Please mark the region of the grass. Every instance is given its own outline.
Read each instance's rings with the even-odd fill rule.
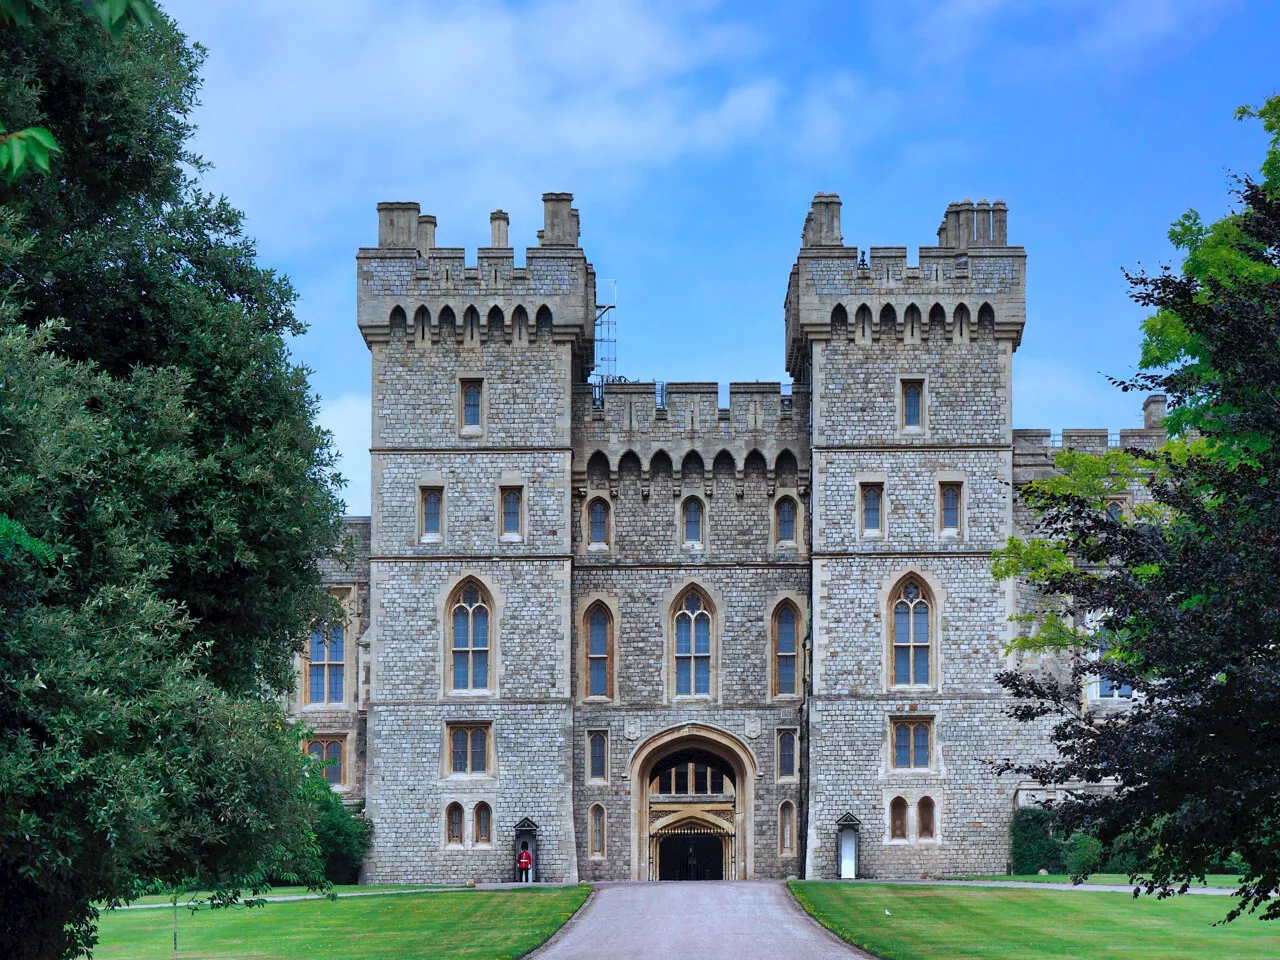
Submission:
[[[541,944],[565,923],[590,895],[589,886],[525,890],[465,891],[281,902],[250,909],[178,911],[179,959],[184,960],[378,960],[515,960]],[[100,927],[100,943],[94,953],[96,960],[168,960],[173,957],[171,911],[147,909],[103,912]]]
[[[946,879],[981,881],[1001,881],[1047,883],[1072,883],[1069,875],[1062,874],[1034,875],[967,875],[950,877]],[[1093,874],[1084,881],[1086,885],[1109,885],[1132,886],[1127,876],[1122,874]],[[1207,874],[1204,886],[1234,889],[1238,886],[1241,876],[1232,874]]]
[[[1233,902],[1229,897],[1185,896],[1163,901],[1121,893],[859,883],[793,882],[790,886],[800,904],[821,923],[846,940],[887,960],[1200,960],[1271,960],[1280,955],[1280,924],[1246,917],[1216,928]]]
[[[428,884],[412,885],[356,885],[334,885],[333,891],[340,896],[347,893],[362,892],[393,892],[401,890],[420,890],[432,886]],[[262,895],[268,897],[291,896],[304,896],[309,894],[308,888],[300,886],[279,886],[271,888],[269,892]],[[154,904],[169,904],[171,900],[168,894],[142,896],[131,903],[135,905]],[[180,893],[178,900],[179,908],[189,901],[205,898],[209,895],[208,891]],[[451,886],[442,889],[459,889]]]

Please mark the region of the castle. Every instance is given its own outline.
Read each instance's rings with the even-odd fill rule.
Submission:
[[[1036,599],[991,575],[991,552],[1030,523],[1014,492],[1022,481],[1051,469],[1056,445],[1105,450],[1108,432],[1012,430],[1012,361],[1025,324],[1025,250],[1008,244],[1005,203],[954,203],[913,266],[904,247],[844,246],[837,195],[816,194],[786,287],[783,348],[792,383],[732,383],[721,407],[716,383],[595,382],[596,273],[579,246],[579,215],[569,194],[547,193],[539,242],[516,267],[505,212],[491,214],[492,242],[469,267],[462,249],[435,246],[436,221],[413,203],[378,204],[378,246],[358,251],[358,325],[373,358],[372,518],[351,518],[359,559],[327,564],[325,577],[346,608],[345,621],[318,625],[303,659],[296,707],[335,788],[364,803],[375,828],[365,878],[373,883],[514,880],[518,849],[530,848],[538,880],[833,877],[1005,872],[1014,807],[1041,799],[1041,788],[995,772],[988,761],[1049,751],[1048,728],[1014,722],[995,674],[1009,664],[1010,617]],[[1144,446],[1162,441],[1163,399],[1147,400],[1145,430],[1124,431],[1118,443]],[[1126,692],[1094,685],[1084,694],[1103,705]]]

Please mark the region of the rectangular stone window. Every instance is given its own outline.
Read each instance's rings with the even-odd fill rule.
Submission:
[[[902,425],[903,429],[920,429],[923,425],[924,395],[924,382],[920,380],[902,380],[901,385],[901,397]]]
[[[459,397],[460,427],[465,432],[470,431],[479,432],[483,425],[483,379],[464,379],[458,382],[460,393]]]
[[[500,498],[502,522],[501,527],[503,539],[519,539],[523,534],[523,516],[522,487],[501,487]]]
[[[449,760],[448,771],[453,775],[487,775],[491,768],[491,725],[487,723],[452,724],[446,726],[446,737]]]
[[[322,622],[313,626],[308,651],[308,661],[306,675],[306,704],[342,704],[344,700],[345,662],[345,623],[336,620]]]
[[[962,500],[963,488],[961,482],[946,482],[940,484],[939,493],[940,527],[943,532],[952,533],[959,533],[961,528],[962,514]]]
[[[884,528],[884,484],[870,483],[861,485],[861,506],[862,530],[865,535],[882,535]]]
[[[896,720],[891,723],[892,751],[892,766],[896,769],[927,769],[931,767],[932,719],[922,720]]]
[[[440,487],[425,487],[421,489],[422,530],[421,535],[423,540],[438,541],[442,537],[444,514],[444,490]]]
[[[587,759],[588,765],[587,774],[589,780],[599,782],[608,782],[608,737],[606,731],[589,731],[587,738]]]
[[[329,785],[338,786],[346,784],[345,753],[345,737],[325,737],[305,741],[304,750],[313,761],[324,764],[324,775]]]

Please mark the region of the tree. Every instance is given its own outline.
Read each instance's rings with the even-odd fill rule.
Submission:
[[[1038,539],[1011,542],[996,558],[996,575],[1021,577],[1043,589],[1047,604],[1018,646],[1068,652],[1067,674],[1029,668],[1002,674],[999,681],[1019,699],[1013,713],[1022,720],[1053,717],[1057,759],[1027,766],[1006,762],[1043,783],[1115,783],[1113,792],[1077,795],[1056,810],[1060,829],[1086,828],[1109,846],[1120,835],[1141,835],[1151,851],[1138,882],[1163,896],[1179,890],[1237,852],[1246,864],[1230,919],[1249,909],[1280,918],[1280,782],[1280,540],[1280,165],[1280,97],[1242,113],[1260,119],[1271,140],[1260,181],[1238,180],[1239,209],[1207,228],[1193,211],[1174,225],[1170,237],[1187,255],[1181,270],[1130,276],[1133,298],[1157,311],[1146,324],[1142,372],[1120,387],[1167,393],[1175,439],[1158,452],[1131,450],[1104,460],[1074,453],[1059,459],[1062,475],[1030,484],[1021,493],[1038,514]],[[1081,685],[1095,677],[1133,686],[1136,701],[1121,721],[1097,715],[1082,705]],[[1144,484],[1152,499],[1132,520],[1107,517],[1104,500],[1110,485]]]
[[[201,57],[165,16],[112,37],[78,2],[29,2],[29,18],[0,22],[0,117],[17,128],[44,127],[63,149],[53,175],[0,183],[0,606],[5,629],[0,636],[0,956],[73,957],[94,943],[95,903],[124,901],[157,884],[213,888],[219,903],[264,887],[272,876],[323,886],[311,768],[282,704],[293,683],[293,658],[312,621],[335,611],[315,561],[339,548],[341,506],[330,438],[318,427],[306,370],[289,359],[286,340],[303,333],[288,281],[259,266],[236,209],[197,189],[202,162],[186,149]]]

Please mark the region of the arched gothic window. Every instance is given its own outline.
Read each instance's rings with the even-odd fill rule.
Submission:
[[[783,497],[778,502],[776,508],[777,523],[776,528],[776,537],[778,542],[794,542],[796,538],[796,503],[789,497]]]
[[[892,625],[893,685],[926,685],[930,683],[930,642],[931,620],[929,599],[921,584],[911,577],[900,586],[892,602],[893,616]]]
[[[691,497],[684,501],[682,513],[683,525],[683,539],[686,544],[700,544],[703,540],[703,509],[702,502],[695,497]]]
[[[446,809],[446,841],[450,844],[461,844],[463,840],[463,810],[459,803],[453,802]]]
[[[492,818],[491,809],[487,803],[479,802],[474,809],[474,843],[479,844],[491,844]]]
[[[339,740],[312,740],[307,746],[307,752],[311,759],[324,765],[324,775],[328,783],[332,785],[340,785],[345,783],[345,776],[343,750],[343,742]]]
[[[779,853],[785,855],[792,855],[795,851],[795,806],[789,801],[785,801],[780,805],[779,826]]]
[[[602,499],[598,498],[592,501],[588,509],[588,542],[593,545],[598,544],[607,545],[609,541],[608,521],[609,517],[609,505]]]
[[[675,662],[676,696],[710,696],[711,676],[711,645],[712,623],[710,606],[697,588],[691,588],[677,602],[675,617]]]
[[[923,384],[918,381],[904,381],[902,387],[902,398],[903,426],[909,428],[920,427],[922,423],[922,410]]]
[[[590,853],[591,857],[605,857],[605,847],[606,817],[603,805],[597,804],[592,806],[590,812],[589,837]]]
[[[423,497],[423,535],[431,537],[437,537],[441,534],[442,524],[442,491],[438,488],[430,488],[425,491]]]
[[[935,805],[933,800],[927,796],[921,798],[917,806],[917,834],[919,840],[933,840],[935,835]]]
[[[521,491],[515,488],[505,488],[502,493],[502,532],[504,536],[518,537],[522,533],[521,500]]]
[[[890,838],[896,840],[907,840],[907,812],[908,806],[906,800],[899,796],[892,800],[890,806]]]
[[[796,775],[796,734],[792,731],[788,730],[780,732],[778,741],[777,775],[779,779],[794,779]]]
[[[463,384],[463,426],[479,426],[481,421],[481,386],[479,382],[470,381]]]
[[[596,604],[591,610],[588,619],[587,673],[588,679],[587,697],[608,697],[612,695],[612,676],[613,628],[612,619],[604,604]]]
[[[491,604],[486,593],[476,582],[467,580],[455,591],[451,604],[451,686],[453,690],[487,690],[490,686],[490,642]]]
[[[798,617],[794,606],[788,602],[783,602],[777,609],[774,616],[774,696],[793,696],[799,692],[797,670],[797,633]]]

